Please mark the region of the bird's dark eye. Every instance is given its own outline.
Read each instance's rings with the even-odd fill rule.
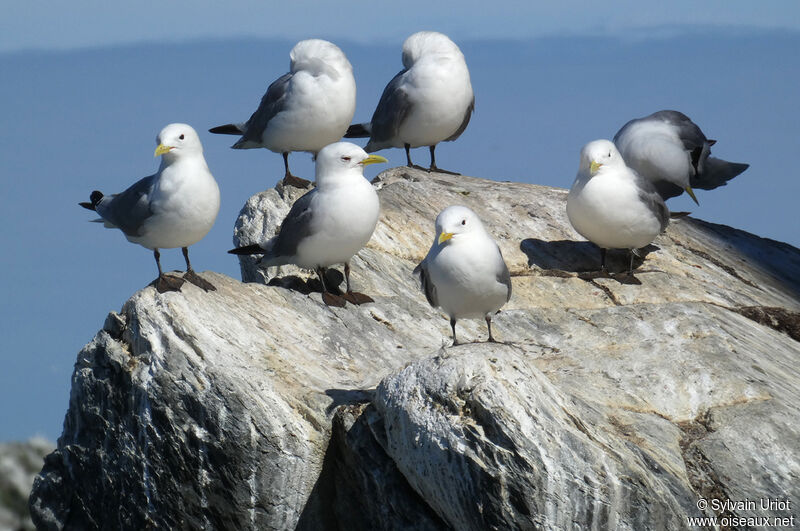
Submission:
[[[181,134],[179,137],[180,140],[184,140],[184,134]]]
[[[349,162],[351,159],[352,158],[348,156],[344,156],[343,155],[342,160],[345,161]]]
[[[462,221],[462,225],[466,225],[466,219],[465,219],[463,220]]]

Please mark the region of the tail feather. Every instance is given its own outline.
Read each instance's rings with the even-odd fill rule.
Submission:
[[[748,169],[749,164],[728,162],[724,160],[713,157],[709,157],[706,161],[703,172],[691,178],[691,187],[699,189],[710,190],[724,185],[729,181]]]
[[[262,246],[258,244],[252,244],[246,246],[235,248],[228,251],[229,254],[240,255],[250,255],[265,254],[266,250]]]
[[[243,132],[238,124],[226,124],[209,129],[210,133],[218,134],[237,135],[241,135]]]
[[[79,205],[89,210],[96,211],[96,207],[100,202],[104,196],[100,191],[94,190],[90,195],[90,202],[80,202]]]
[[[344,136],[346,138],[367,138],[371,136],[370,127],[370,123],[365,123],[361,124],[353,124],[348,127],[347,131]]]

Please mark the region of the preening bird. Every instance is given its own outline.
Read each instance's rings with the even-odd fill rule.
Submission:
[[[674,110],[663,110],[644,117],[629,121],[615,135],[614,142],[628,166],[652,182],[663,199],[674,197],[686,191],[695,202],[699,204],[693,190],[698,189],[710,190],[722,186],[748,168],[748,164],[730,162],[710,156],[710,149],[717,141],[707,139],[701,130],[688,116]]]
[[[327,146],[320,150],[316,158],[316,187],[299,198],[293,205],[283,222],[278,235],[263,243],[245,246],[230,250],[230,254],[245,255],[264,255],[259,264],[264,267],[292,264],[316,271],[323,285],[323,301],[330,306],[344,306],[346,300],[356,305],[372,301],[371,297],[351,290],[349,261],[370,239],[378,221],[380,206],[375,188],[363,176],[363,166],[379,162],[388,162],[385,158],[375,155],[369,155],[359,146],[346,142],[339,142]],[[325,268],[338,263],[344,263],[347,292],[343,298],[329,291],[324,278]]]
[[[456,323],[459,318],[483,317],[488,325],[489,341],[495,342],[491,329],[491,316],[510,300],[512,289],[510,274],[499,248],[485,229],[477,215],[465,206],[449,206],[438,215],[435,222],[436,234],[428,254],[414,270],[414,274],[419,275],[422,289],[431,306],[440,308],[449,316],[453,337],[453,345],[457,345]]]
[[[474,109],[474,98],[469,72],[463,54],[455,43],[439,32],[422,31],[409,36],[403,45],[402,60],[404,68],[389,83],[385,88],[370,122],[351,126],[345,136],[349,138],[370,137],[365,149],[369,153],[387,148],[396,147],[405,149],[408,167],[426,169],[412,164],[409,150],[416,147],[429,146],[431,161],[428,171],[448,172],[437,167],[434,153],[436,145],[443,141],[454,141],[465,131]]]
[[[83,207],[97,212],[106,228],[119,228],[128,240],[153,251],[159,274],[154,285],[160,293],[179,290],[185,279],[207,291],[216,290],[214,286],[194,272],[189,261],[188,247],[199,241],[210,231],[218,214],[220,203],[219,188],[205,161],[200,140],[194,129],[187,124],[173,123],[164,127],[158,135],[155,156],[162,156],[159,170],[153,175],[143,178],[121,193],[105,196],[99,191],[92,191],[89,202],[79,203]],[[159,248],[182,248],[187,270],[182,278],[164,274],[161,268]]]
[[[265,148],[283,155],[285,170],[284,183],[303,188],[308,186],[310,182],[292,175],[289,169],[288,157],[290,152],[305,151],[315,154],[325,146],[342,138],[353,118],[356,100],[356,87],[351,64],[343,52],[335,44],[319,39],[311,39],[298,42],[290,53],[290,71],[277,79],[270,85],[259,106],[247,122],[239,124],[228,124],[210,129],[210,133],[242,135],[232,147],[237,149]]]
[[[576,231],[601,249],[601,271],[606,272],[606,249],[627,249],[631,251],[630,274],[633,267],[633,256],[639,249],[648,245],[667,227],[671,215],[663,200],[650,182],[628,167],[614,144],[607,140],[596,140],[585,145],[581,151],[579,171],[568,195],[566,208],[569,220]]]

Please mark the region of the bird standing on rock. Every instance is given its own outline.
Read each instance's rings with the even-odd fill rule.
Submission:
[[[477,215],[466,206],[450,206],[442,211],[435,220],[436,234],[428,254],[414,270],[414,274],[419,275],[422,289],[431,306],[441,308],[449,315],[453,336],[453,345],[457,345],[456,324],[458,318],[483,317],[487,324],[490,342],[495,342],[491,329],[491,315],[510,300],[512,289],[510,274],[498,246],[486,231]]]
[[[439,32],[422,31],[409,36],[403,45],[402,60],[404,68],[386,86],[370,122],[351,126],[344,137],[351,138],[370,137],[364,150],[372,152],[392,147],[405,148],[408,166],[420,169],[427,169],[412,164],[409,149],[429,145],[431,161],[428,170],[456,174],[436,167],[434,151],[439,142],[456,140],[466,129],[474,109],[474,98],[469,72],[463,54],[455,43]]]
[[[671,215],[664,202],[651,183],[628,167],[614,144],[607,140],[596,140],[585,145],[581,151],[579,169],[573,185],[568,194],[566,208],[569,220],[576,231],[601,249],[601,272],[607,273],[605,261],[607,249],[627,249],[631,251],[630,274],[633,268],[633,256],[638,254],[638,249],[647,246],[667,227]]]
[[[259,106],[247,122],[240,124],[228,124],[210,129],[210,133],[242,135],[232,147],[236,149],[264,148],[282,154],[285,167],[284,183],[301,188],[309,187],[310,181],[293,176],[289,170],[288,157],[290,152],[301,151],[316,153],[325,146],[342,138],[353,118],[356,101],[356,87],[351,64],[345,55],[336,45],[324,40],[312,39],[298,42],[290,53],[290,71],[277,79],[270,85]]]
[[[701,130],[688,116],[674,110],[662,110],[645,117],[632,120],[625,124],[614,137],[614,142],[628,166],[652,182],[664,200],[677,196],[685,191],[699,205],[693,189],[709,190],[722,186],[748,168],[748,164],[730,162],[710,156],[710,148],[717,141],[707,139]]]
[[[230,254],[245,255],[264,255],[259,264],[264,267],[292,264],[316,271],[323,286],[323,301],[330,306],[344,306],[346,301],[356,304],[374,302],[369,296],[351,290],[349,261],[371,238],[378,221],[380,206],[375,188],[363,176],[363,166],[379,162],[388,162],[385,158],[375,155],[369,155],[360,147],[348,142],[338,142],[322,148],[316,158],[316,187],[302,196],[295,202],[281,225],[278,235],[264,243],[245,246],[230,250]],[[343,297],[328,291],[324,277],[326,267],[343,262],[347,291]]]
[[[188,246],[200,241],[211,229],[216,219],[220,204],[219,188],[204,159],[202,145],[195,130],[187,124],[175,123],[166,126],[158,135],[155,156],[161,156],[162,160],[157,173],[142,179],[121,193],[105,196],[99,191],[92,192],[89,202],[80,203],[82,207],[98,212],[106,228],[120,228],[128,240],[153,250],[159,275],[154,284],[158,292],[178,291],[186,280],[207,291],[216,290],[214,286],[194,272],[189,261]],[[164,274],[161,268],[159,248],[182,248],[187,268],[182,278]]]

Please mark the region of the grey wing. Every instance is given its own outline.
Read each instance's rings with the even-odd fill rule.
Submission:
[[[693,188],[709,190],[725,185],[727,182],[746,170],[750,164],[729,162],[724,160],[713,157],[708,157],[705,162],[703,171],[691,177],[690,183]]]
[[[499,246],[497,246],[498,254],[500,262],[500,268],[497,274],[497,281],[507,286],[507,296],[506,303],[510,300],[512,292],[512,286],[510,272],[505,262],[501,252]]]
[[[435,286],[430,277],[425,259],[413,270],[413,274],[419,275],[422,289],[425,295],[427,300],[432,307],[438,307],[438,299]]]
[[[679,111],[669,110],[665,110],[654,113],[644,119],[654,119],[666,122],[673,126],[677,129],[680,138],[687,150],[691,150],[704,145],[707,141],[707,139],[699,127],[687,116]]]
[[[292,206],[289,212],[281,225],[280,231],[272,243],[267,256],[271,258],[283,256],[286,257],[291,257],[296,254],[299,243],[311,234],[313,229],[313,212],[311,203],[317,192],[316,187],[299,198]]]
[[[107,222],[122,230],[127,236],[140,236],[142,227],[146,219],[152,215],[149,196],[153,186],[155,175],[151,175],[140,180],[122,192],[103,199],[96,207],[98,214]]]
[[[285,108],[287,95],[289,84],[293,75],[290,71],[277,79],[269,86],[267,91],[262,98],[259,106],[246,123],[244,127],[244,133],[242,137],[233,147],[239,146],[246,142],[252,142],[261,143],[262,135],[270,120],[279,112]]]
[[[464,131],[468,125],[471,118],[472,113],[474,112],[475,102],[474,96],[469,106],[467,107],[463,121],[458,130],[444,141],[453,141],[457,139]]]
[[[397,136],[400,126],[406,118],[411,107],[411,103],[405,90],[402,86],[403,76],[407,70],[402,70],[388,83],[384,90],[371,120],[371,136],[366,150],[369,152],[389,147]]]
[[[639,198],[644,202],[646,206],[656,217],[660,224],[660,230],[663,232],[666,228],[670,219],[670,212],[661,195],[654,185],[647,179],[641,176],[631,169],[635,176]]]

